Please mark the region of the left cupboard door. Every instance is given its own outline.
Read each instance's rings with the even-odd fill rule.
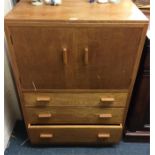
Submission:
[[[71,53],[73,49],[73,30],[70,28],[48,27],[49,26],[44,27],[36,26],[17,26],[9,28],[12,39],[14,51],[13,52],[17,66],[20,75],[21,85],[22,89],[64,89],[70,88],[70,84],[71,80],[69,78],[72,73],[71,63],[72,59]]]

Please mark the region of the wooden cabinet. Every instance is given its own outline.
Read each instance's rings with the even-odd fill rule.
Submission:
[[[31,142],[35,144],[83,144],[87,143],[98,144],[116,143],[120,140],[133,87],[137,72],[143,46],[148,23],[147,19],[131,1],[125,0],[117,5],[110,4],[104,5],[94,3],[92,4],[82,0],[77,1],[69,0],[64,0],[61,6],[52,6],[44,5],[36,7],[31,5],[30,0],[22,0],[15,7],[5,18],[5,30],[9,47],[9,56],[11,65],[13,69],[16,84],[21,103],[20,103],[28,134]]]

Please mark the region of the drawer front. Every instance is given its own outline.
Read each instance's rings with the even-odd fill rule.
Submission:
[[[29,135],[30,137],[31,143],[36,144],[51,144],[49,143],[58,144],[80,144],[84,143],[93,144],[99,144],[114,143],[118,143],[121,137],[122,129],[122,125],[118,125],[110,126],[106,125],[92,126],[94,125],[88,126],[84,126],[80,125],[72,126],[67,125],[63,126],[41,126],[29,125],[28,128]]]
[[[28,106],[91,106],[116,107],[125,107],[127,98],[127,93],[24,93],[24,97],[25,105]]]
[[[89,107],[50,107],[46,108],[26,108],[28,122],[32,124],[118,124],[122,123],[124,111],[124,108],[107,108]]]

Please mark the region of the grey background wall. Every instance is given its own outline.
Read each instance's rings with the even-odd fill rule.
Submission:
[[[6,52],[7,52],[8,48],[7,47],[7,43],[5,37],[4,40],[4,149],[6,148],[12,131],[16,121],[19,119],[21,119],[21,115],[20,112],[16,95],[15,88],[13,82],[12,76],[10,71],[10,67]],[[12,0],[5,0],[4,3],[4,15],[8,14],[6,13],[11,10],[13,6]]]

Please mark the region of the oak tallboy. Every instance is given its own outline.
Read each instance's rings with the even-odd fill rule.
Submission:
[[[87,0],[63,0],[61,6],[51,6],[47,5],[37,6],[33,6],[29,0],[21,0],[5,18],[5,31],[9,48],[8,54],[13,71],[20,100],[20,104],[29,137],[32,144],[93,144],[102,145],[112,143],[118,143],[121,137],[133,87],[137,73],[147,29],[148,21],[141,11],[129,0],[123,0],[118,4],[114,4],[110,3],[106,4],[88,3]]]

